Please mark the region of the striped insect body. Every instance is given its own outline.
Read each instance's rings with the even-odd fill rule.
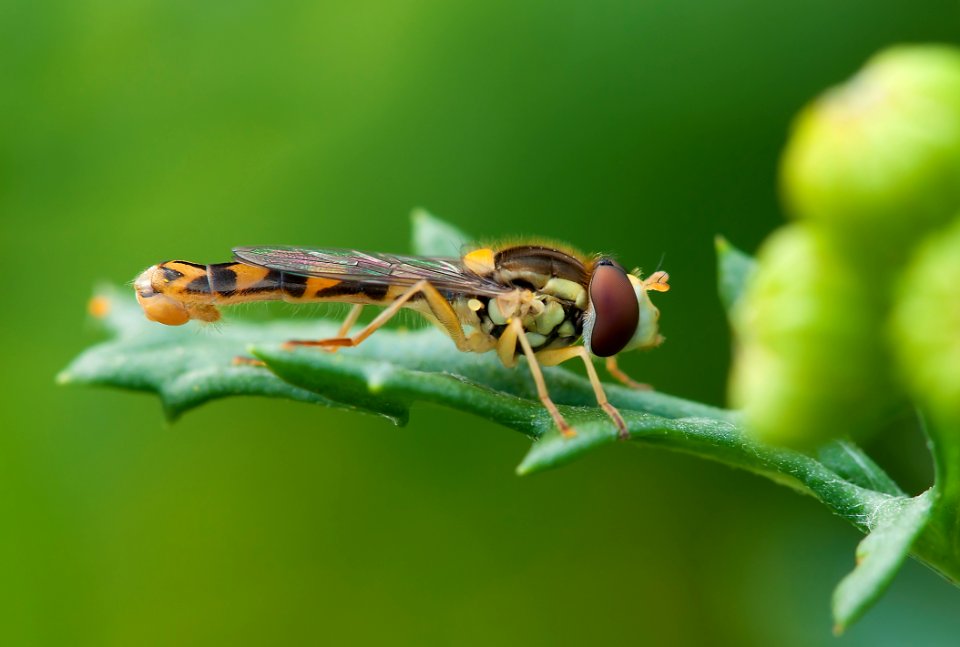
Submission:
[[[612,420],[623,438],[628,434],[624,420],[607,400],[591,359],[604,356],[610,374],[628,385],[639,386],[618,368],[615,356],[625,350],[657,346],[662,340],[658,330],[659,313],[647,293],[668,291],[668,274],[660,271],[643,280],[638,273],[628,273],[610,258],[586,256],[568,248],[538,243],[475,248],[458,258],[433,258],[330,249],[291,247],[235,247],[233,262],[206,265],[183,261],[168,261],[150,267],[135,280],[136,295],[148,319],[169,325],[182,325],[193,319],[206,322],[218,321],[221,306],[254,301],[279,300],[294,303],[341,302],[355,305],[334,338],[315,340],[291,340],[288,346],[313,346],[332,351],[361,343],[403,308],[415,310],[447,333],[460,350],[468,352],[495,351],[504,365],[514,366],[521,355],[527,359],[540,399],[563,434],[575,434],[549,397],[540,365],[555,365],[579,356],[584,361],[599,404]],[[362,308],[371,305],[385,308],[372,322],[350,336]]]

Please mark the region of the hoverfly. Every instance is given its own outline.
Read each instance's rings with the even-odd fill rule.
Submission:
[[[641,387],[618,368],[616,357],[622,351],[656,346],[663,340],[658,331],[659,312],[649,299],[648,291],[668,291],[668,273],[659,271],[642,280],[638,272],[628,273],[610,257],[585,255],[562,245],[533,243],[480,247],[455,258],[405,256],[338,249],[318,249],[299,247],[240,247],[233,249],[234,262],[206,265],[183,261],[167,261],[148,268],[135,281],[136,296],[148,319],[168,325],[181,325],[192,319],[210,322],[220,319],[219,306],[260,300],[281,300],[294,303],[335,302],[354,304],[335,338],[289,341],[288,346],[316,346],[331,351],[360,344],[404,307],[418,312],[445,332],[462,352],[496,352],[502,364],[512,368],[521,354],[526,357],[540,399],[563,436],[576,434],[550,399],[540,366],[556,365],[578,356],[584,363],[598,403],[626,438],[627,430],[621,415],[607,400],[591,356],[606,358],[607,370],[626,385]],[[375,319],[354,334],[349,334],[365,305],[386,306]]]

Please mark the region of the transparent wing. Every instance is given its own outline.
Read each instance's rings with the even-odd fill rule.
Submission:
[[[238,247],[233,249],[234,256],[238,261],[275,270],[304,276],[356,281],[381,285],[411,285],[420,280],[426,280],[439,290],[460,293],[493,296],[507,292],[513,289],[495,281],[478,276],[466,269],[459,259],[408,256],[365,252],[354,250],[329,248],[317,249],[312,248],[275,246],[271,247]]]

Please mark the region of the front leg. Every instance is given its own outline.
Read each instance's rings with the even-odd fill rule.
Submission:
[[[598,376],[590,354],[584,346],[571,346],[571,347],[541,351],[537,355],[543,364],[548,366],[557,365],[574,357],[580,357],[583,361],[598,404],[613,422],[618,429],[618,436],[621,440],[630,438],[626,424],[618,410],[609,402]]]
[[[648,384],[637,382],[619,368],[616,356],[611,356],[606,359],[606,369],[608,373],[623,384],[634,389],[648,391],[653,388]]]

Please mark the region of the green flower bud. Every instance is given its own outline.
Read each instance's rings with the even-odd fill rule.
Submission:
[[[821,95],[797,117],[782,162],[782,189],[792,215],[818,222],[833,236],[838,236],[849,246],[848,253],[863,252],[862,257],[883,268],[901,263],[910,244],[932,228],[947,222],[960,208],[960,50],[944,45],[898,46],[877,54],[848,82]]]
[[[809,447],[835,435],[858,434],[877,425],[891,403],[887,362],[884,348],[882,308],[860,279],[857,271],[835,250],[833,239],[812,223],[794,223],[774,233],[759,251],[756,271],[732,316],[738,345],[730,381],[730,400],[734,406],[743,410],[748,427],[762,440],[775,444]]]
[[[933,236],[922,244],[901,280],[892,316],[893,344],[910,387],[917,400],[930,410],[941,424],[955,426],[960,425],[960,218],[948,229]]]

